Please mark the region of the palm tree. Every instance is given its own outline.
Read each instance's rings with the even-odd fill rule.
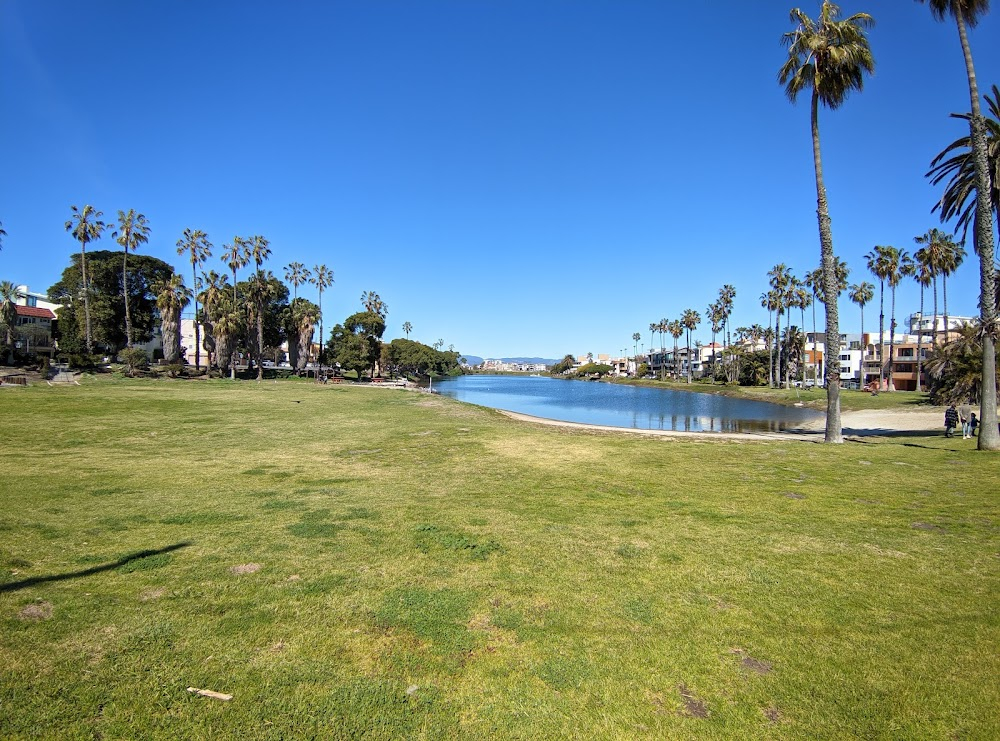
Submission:
[[[813,20],[796,8],[791,11],[791,20],[797,27],[782,38],[789,51],[789,58],[781,68],[778,77],[792,103],[801,91],[811,89],[811,132],[817,196],[817,212],[825,290],[829,297],[836,294],[833,240],[826,192],[822,170],[818,117],[819,103],[832,110],[841,106],[852,90],[863,90],[864,73],[874,73],[874,61],[865,31],[875,24],[870,15],[861,12],[839,21],[840,8],[828,0],[823,0],[818,21]],[[839,401],[839,358],[827,352],[827,412],[825,442],[843,443]],[[825,303],[827,337],[839,338],[838,308],[836,300]]]
[[[691,344],[691,334],[697,327],[701,320],[701,317],[696,310],[688,309],[683,312],[680,322],[686,330],[687,350],[687,382],[689,385],[692,381]]]
[[[408,340],[409,333],[412,331],[412,326],[410,322],[406,321],[403,325],[403,330]]]
[[[731,348],[730,319],[734,306],[734,301],[736,294],[736,288],[730,284],[726,284],[719,290],[719,301],[725,337],[724,344],[726,348]],[[735,380],[731,373],[726,377],[731,381]],[[731,361],[733,358],[732,353],[730,353]]]
[[[775,369],[772,376],[776,385],[780,385],[781,354],[780,331],[780,321],[786,305],[786,294],[790,278],[790,274],[787,267],[784,263],[779,263],[768,272],[769,282],[772,289],[772,302],[775,313],[775,335],[777,349],[775,361]]]
[[[333,285],[334,281],[334,272],[322,264],[314,266],[312,276],[309,281],[318,288],[319,323],[320,328],[319,343],[319,355],[322,356],[324,345],[323,314],[322,307],[322,301],[323,291]],[[320,362],[320,369],[322,369],[322,362]]]
[[[894,357],[894,334],[896,325],[895,314],[895,295],[897,287],[909,269],[912,259],[906,251],[890,246],[885,246],[884,251],[885,278],[889,285],[891,293],[891,302],[889,348],[889,353],[887,361],[887,387],[890,392],[895,391],[893,379],[894,369],[893,365]]]
[[[242,330],[240,316],[235,305],[230,303],[228,297],[222,297],[213,316],[213,333],[216,349],[216,365],[222,373],[227,367],[230,372],[230,378],[235,380],[236,374],[235,341]]]
[[[955,218],[957,227],[962,230],[962,244],[966,241],[970,224],[974,226],[977,200],[976,191],[976,176],[971,137],[966,135],[956,140],[934,158],[927,176],[935,186],[947,180],[942,198],[933,206],[932,211],[939,211],[943,223]],[[983,96],[987,103],[990,115],[985,117],[988,172],[991,176],[990,203],[994,218],[1000,211],[1000,88],[993,84],[992,95]],[[955,118],[970,121],[971,114],[950,114]]]
[[[906,273],[914,278],[920,288],[920,307],[919,311],[920,323],[918,327],[916,392],[922,391],[921,385],[923,333],[924,290],[931,285],[933,280],[933,273],[923,249],[916,251],[913,259],[906,267]]]
[[[211,255],[212,245],[208,240],[207,235],[204,231],[187,228],[183,232],[182,237],[176,244],[177,254],[181,255],[187,253],[192,267],[192,288],[194,292],[194,303],[195,369],[200,368],[200,352],[201,348],[200,325],[202,319],[199,315],[199,309],[197,272],[199,265],[205,262]]]
[[[710,322],[712,338],[712,382],[715,383],[716,367],[716,355],[715,340],[717,333],[722,329],[722,310],[718,302],[711,302],[707,308],[706,317]]]
[[[95,210],[91,205],[85,205],[81,210],[75,205],[71,207],[73,217],[65,222],[65,227],[80,244],[81,250],[81,269],[85,316],[85,340],[88,354],[92,354],[93,350],[89,298],[89,285],[86,267],[86,246],[99,238],[107,226],[101,219],[103,212]]]
[[[676,319],[669,322],[668,326],[668,330],[674,340],[673,353],[673,373],[675,382],[678,378],[678,367],[677,363],[678,347],[678,340],[684,333],[684,326],[681,320]]]
[[[963,261],[966,255],[965,249],[947,237],[942,242],[942,250],[940,254],[940,260],[935,267],[937,272],[942,277],[942,294],[945,338],[947,342],[950,330],[946,286],[947,276],[955,272]]]
[[[15,284],[8,280],[0,281],[0,322],[4,326],[8,351],[7,365],[12,365],[14,361],[14,333],[17,321],[17,311],[16,307],[19,293]]]
[[[164,361],[169,364],[176,364],[180,362],[180,316],[183,309],[187,306],[191,299],[192,291],[184,285],[182,276],[175,272],[170,278],[154,287],[157,305],[161,320],[161,333],[164,357]]]
[[[889,256],[887,250],[894,249],[876,245],[873,250],[866,255],[866,263],[868,268],[880,281],[880,287],[879,291],[880,301],[879,330],[879,389],[881,390],[883,386],[885,371],[884,312],[884,293],[885,281],[889,272]]]
[[[934,311],[932,329],[932,343],[937,345],[937,320],[938,314],[937,291],[937,278],[939,267],[943,260],[944,246],[944,240],[948,238],[946,234],[935,228],[931,228],[923,235],[914,238],[915,243],[923,245],[915,254],[916,258],[926,265],[932,280]],[[921,324],[923,321],[923,316],[921,316]]]
[[[290,316],[288,344],[290,365],[297,371],[303,370],[307,362],[315,328],[319,313],[319,307],[309,300],[294,298],[290,310]]]
[[[112,233],[112,237],[123,249],[123,259],[122,288],[124,301],[126,330],[126,346],[131,348],[133,344],[129,296],[127,265],[127,258],[130,248],[134,253],[140,245],[148,242],[150,229],[146,217],[142,214],[137,214],[134,209],[130,209],[127,213],[121,210],[118,211],[119,230]]]
[[[632,337],[634,344],[634,355],[636,367],[637,370],[639,363],[638,356],[638,343],[641,339],[642,335],[638,332],[635,332]],[[652,341],[650,347],[652,353]]]
[[[387,314],[388,308],[379,295],[373,291],[363,291],[361,297],[361,301],[366,311],[376,314],[384,320]]]
[[[760,299],[761,307],[768,309],[768,319],[767,328],[770,329],[771,323],[771,317],[775,307],[775,296],[774,291],[769,291],[761,294]],[[768,369],[769,373],[768,384],[769,387],[773,386],[774,350],[769,338],[767,343],[769,354],[769,362]],[[767,337],[772,336],[768,333]]]
[[[806,308],[813,305],[813,295],[811,291],[806,291],[806,283],[796,281],[797,284],[794,291],[794,301],[793,305],[800,309],[801,325],[802,328],[799,334],[802,344],[799,354],[800,363],[799,363],[802,373],[801,381],[805,382],[805,374],[806,338],[804,330],[804,312]]]
[[[989,11],[989,0],[927,0],[933,15],[941,21],[948,15],[955,19],[965,62],[971,103],[971,113],[969,117],[971,151],[975,176],[976,203],[974,236],[980,263],[980,320],[984,330],[982,345],[982,372],[981,427],[978,445],[979,450],[1000,450],[1000,431],[997,424],[997,402],[995,340],[997,316],[994,256],[993,213],[991,209],[991,181],[988,154],[987,127],[981,111],[977,80],[966,26],[976,26],[979,19]]]
[[[874,295],[874,285],[863,280],[860,284],[850,286],[849,293],[850,300],[859,306],[861,311],[861,333],[862,337],[861,348],[861,359],[859,365],[859,383],[863,386],[865,382],[864,369],[864,357],[866,345],[864,341],[864,306],[872,300]]]
[[[224,250],[222,258],[226,265],[231,269],[233,276],[233,304],[234,308],[238,304],[237,291],[237,270],[247,265],[250,259],[247,241],[238,236],[235,236],[231,245],[224,245]]]
[[[263,275],[262,264],[272,255],[268,240],[264,236],[256,235],[248,241],[248,253],[255,265],[255,272],[254,279],[251,283],[257,332],[257,381],[263,381],[263,320],[264,306],[270,293],[270,281]]]
[[[298,286],[309,282],[311,274],[304,264],[293,260],[285,269],[285,278],[293,287],[293,303],[297,296],[297,290]]]
[[[209,367],[215,366],[222,370],[215,362],[213,355],[217,346],[214,326],[215,320],[218,315],[217,309],[221,301],[226,298],[227,290],[227,276],[218,274],[213,270],[203,274],[200,283],[204,288],[198,295],[202,304],[202,323],[205,328],[205,334],[203,340],[204,348],[208,354],[208,361]]]

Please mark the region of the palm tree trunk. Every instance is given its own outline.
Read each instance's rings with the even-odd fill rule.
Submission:
[[[780,329],[781,309],[776,311],[775,332],[774,342],[776,349],[775,356],[774,387],[780,387],[781,383],[781,348]]]
[[[824,285],[826,324],[827,351],[826,356],[827,415],[826,419],[825,442],[839,444],[843,442],[839,397],[840,390],[838,292],[831,224],[825,187],[823,180],[818,119],[818,94],[814,86],[812,95],[811,118],[812,137],[817,194],[817,214],[821,247],[821,260]],[[834,353],[830,352],[831,338],[836,347]]]
[[[126,245],[123,255],[123,293],[125,313],[126,335],[126,346],[131,348],[133,344],[132,337],[132,329],[130,309],[129,298],[127,268],[127,260],[128,248]]]
[[[85,243],[81,242],[81,266],[83,286],[85,317],[85,341],[88,354],[93,354],[91,327],[91,319],[89,307],[89,290],[86,267]]]
[[[895,286],[891,284],[891,302],[890,325],[890,334],[889,351],[887,367],[887,390],[891,392],[895,391],[893,376],[894,371],[893,367],[894,345],[894,332],[896,324],[895,319]]]
[[[197,292],[196,261],[192,260],[192,290],[194,293],[194,324],[195,350],[195,369],[200,369],[200,355],[201,345],[199,319],[199,305],[197,297]]]
[[[769,358],[769,375],[768,384],[769,388],[774,386],[773,367],[774,369],[774,350],[773,343],[769,338],[768,342]],[[768,329],[770,328],[771,316],[771,311],[769,308]]]
[[[263,306],[258,306],[256,322],[257,328],[257,381],[263,381],[263,324],[262,320]]]
[[[687,380],[687,384],[691,384],[692,380],[692,366],[690,336],[690,329],[688,329],[686,335],[686,348],[687,352],[686,355],[687,375],[686,373]]]
[[[921,355],[922,351],[923,329],[922,331],[924,303],[924,285],[921,283],[920,292],[920,326],[918,327],[917,360],[916,389],[918,393],[922,391],[921,383],[922,361]]]
[[[865,341],[864,326],[864,303],[860,304],[861,322],[861,356],[859,364],[859,390],[865,386],[864,358],[867,345]]]
[[[980,310],[983,330],[980,433],[977,447],[981,450],[1000,450],[1000,433],[997,422],[996,354],[994,340],[997,330],[997,321],[994,256],[993,217],[990,199],[990,181],[985,120],[982,116],[976,75],[964,19],[960,4],[956,4],[955,14],[968,76],[971,104],[970,131],[976,183],[976,215],[974,232],[980,264]]]
[[[943,308],[944,330],[945,343],[949,342],[949,316],[947,304],[947,293],[946,284],[947,274],[942,273],[942,290]]]
[[[880,319],[879,326],[880,330],[879,337],[879,390],[882,390],[885,376],[885,355],[884,332],[884,280],[880,280]]]
[[[934,313],[932,329],[932,345],[936,348],[938,341],[937,321],[938,315],[937,290],[937,277],[935,272],[932,277],[933,283],[932,289],[933,291],[933,299]]]

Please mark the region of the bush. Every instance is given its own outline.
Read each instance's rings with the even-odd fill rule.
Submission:
[[[127,376],[133,377],[138,373],[149,369],[149,358],[144,350],[136,347],[131,348],[127,348],[119,352],[119,359],[125,366],[125,372]]]

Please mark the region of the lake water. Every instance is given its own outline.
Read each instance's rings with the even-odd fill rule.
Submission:
[[[435,383],[434,388],[442,394],[465,402],[549,419],[629,428],[692,431],[756,432],[792,429],[821,418],[822,414],[812,410],[733,398],[720,395],[597,382],[563,380],[546,377],[467,375]]]

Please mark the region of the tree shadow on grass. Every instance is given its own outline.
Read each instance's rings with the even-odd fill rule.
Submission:
[[[186,547],[193,544],[189,541],[183,541],[157,549],[149,549],[131,553],[113,562],[99,565],[78,571],[42,576],[32,577],[18,581],[0,584],[0,593],[15,591],[42,583],[52,582],[84,577],[103,572],[120,568],[132,562],[166,553]]]

